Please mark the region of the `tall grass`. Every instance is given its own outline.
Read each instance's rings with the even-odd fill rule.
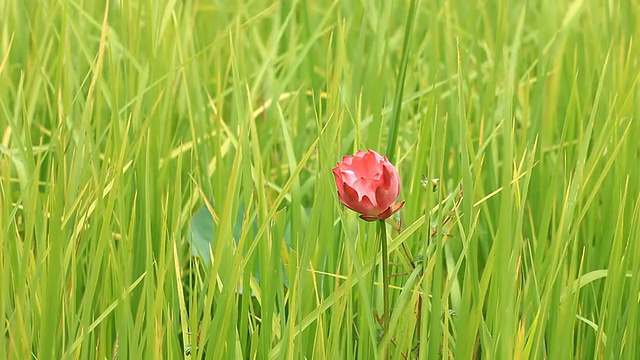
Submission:
[[[389,229],[391,258],[391,358],[567,359],[571,358],[640,359],[640,105],[638,44],[640,4],[636,1],[603,2],[574,0],[532,2],[488,1],[401,1],[167,1],[7,0],[0,2],[0,359],[140,358],[373,359],[385,353],[376,314],[382,314],[380,258],[375,227],[339,205],[331,169],[343,155],[369,148],[388,153],[401,174],[403,208]],[[208,254],[193,252],[194,215],[201,211],[210,230]]]

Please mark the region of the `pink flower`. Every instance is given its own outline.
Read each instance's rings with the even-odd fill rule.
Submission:
[[[359,150],[354,156],[344,156],[341,162],[338,162],[336,167],[332,169],[337,187],[340,202],[350,209],[361,214],[361,218],[367,221],[384,220],[396,212],[404,205],[404,201],[394,204],[398,197],[400,189],[400,179],[396,168],[388,161],[387,157],[383,157],[373,150],[365,151]]]

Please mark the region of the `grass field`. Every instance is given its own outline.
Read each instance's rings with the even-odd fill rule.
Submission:
[[[640,1],[380,0],[342,1],[66,0],[2,0],[0,8],[0,359],[233,359],[369,359],[389,357],[393,359],[640,359]],[[376,224],[363,221],[339,203],[332,171],[337,161],[359,149],[374,149],[394,162],[402,180],[400,199],[407,203],[387,226],[391,264],[391,317],[389,349],[376,316],[382,314],[382,281]]]

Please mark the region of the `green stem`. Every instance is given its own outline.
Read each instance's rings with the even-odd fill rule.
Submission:
[[[390,311],[389,288],[389,271],[388,248],[385,224],[385,220],[379,220],[378,226],[382,248],[382,259],[383,281],[383,314],[382,318],[383,326],[383,335],[386,340],[386,349],[385,353],[389,353],[389,344],[390,336],[389,332],[390,322]]]

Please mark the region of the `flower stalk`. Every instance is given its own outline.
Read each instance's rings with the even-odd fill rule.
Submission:
[[[382,318],[383,332],[383,339],[385,339],[385,352],[389,352],[389,344],[390,336],[389,332],[390,324],[390,316],[389,279],[390,281],[389,272],[388,247],[385,224],[385,220],[379,220],[378,225],[379,235],[381,243],[383,282],[383,314]]]

